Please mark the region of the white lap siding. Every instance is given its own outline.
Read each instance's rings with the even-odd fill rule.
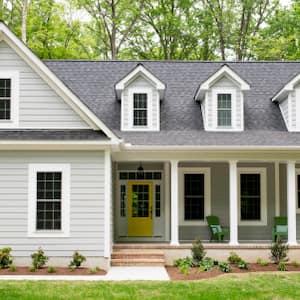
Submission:
[[[40,246],[44,249],[49,256],[70,256],[74,250],[80,250],[84,255],[95,257],[103,256],[104,252],[104,167],[104,152],[87,152],[79,151],[65,152],[61,151],[53,152],[47,152],[29,151],[27,152],[0,152],[0,248],[6,246],[13,247],[13,256],[28,256]],[[70,237],[53,238],[49,237],[28,237],[27,229],[28,219],[28,163],[46,164],[53,163],[57,164],[61,163],[66,164],[70,164],[71,172],[70,195]]]

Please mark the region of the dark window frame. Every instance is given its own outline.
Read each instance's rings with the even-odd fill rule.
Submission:
[[[134,94],[133,92],[133,126],[136,127],[146,127],[149,125],[148,118],[148,110],[149,104],[148,93],[142,92],[138,92],[140,93],[135,92]]]
[[[232,93],[228,92],[222,92],[224,93],[219,92],[221,93],[217,93],[217,126],[220,127],[232,127],[232,106],[233,98]],[[221,123],[225,121],[225,123]]]
[[[11,120],[12,108],[12,79],[10,78],[0,78],[0,120],[3,121],[9,121]]]

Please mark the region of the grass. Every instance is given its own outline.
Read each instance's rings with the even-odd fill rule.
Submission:
[[[24,300],[57,300],[66,299],[79,300],[107,299],[111,300],[116,299],[128,300],[141,299],[170,299],[174,300],[191,299],[216,299],[220,300],[225,299],[231,300],[238,299],[272,299],[276,300],[289,299],[300,299],[300,273],[284,274],[252,274],[241,275],[229,275],[206,280],[185,282],[174,281],[166,282],[90,282],[38,281],[0,281],[0,299],[11,300],[21,299]]]

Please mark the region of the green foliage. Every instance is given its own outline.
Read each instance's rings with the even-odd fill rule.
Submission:
[[[278,263],[278,267],[277,265],[279,271],[287,271],[285,262],[282,261]]]
[[[190,267],[187,265],[182,265],[178,267],[180,268],[179,269],[181,273],[185,275],[189,275],[190,271]]]
[[[232,270],[230,264],[229,264],[225,262],[220,262],[218,265],[220,271],[224,272],[225,273],[230,273]]]
[[[205,257],[206,253],[204,249],[204,247],[200,239],[198,238],[193,242],[191,252],[192,252],[192,256],[195,262],[195,264],[199,265],[199,264],[203,259]]]
[[[261,264],[262,260],[262,258],[257,258],[256,262],[257,264]]]
[[[17,268],[16,267],[15,265],[10,265],[9,268],[10,273],[11,272],[15,272]]]
[[[13,250],[9,247],[5,247],[5,248],[0,249],[0,269],[8,268],[12,263],[13,261],[12,255],[9,253]]]
[[[293,261],[292,260],[291,265],[295,267],[299,267],[299,262],[297,261]]]
[[[75,268],[79,268],[80,267],[82,263],[86,261],[86,257],[82,255],[77,251],[75,251],[72,256],[72,259],[69,265],[70,266],[75,266]]]
[[[74,272],[76,270],[76,266],[74,265],[69,265],[69,268],[71,272]]]
[[[39,248],[37,252],[36,252],[31,255],[32,261],[32,265],[35,269],[39,269],[43,267],[47,262],[49,258],[50,257],[46,256],[42,248]]]
[[[207,271],[211,271],[213,268],[215,264],[215,262],[212,258],[208,257],[205,257],[204,259],[200,261],[199,266],[199,270],[202,271],[200,270]]]
[[[277,241],[273,243],[272,242],[271,248],[270,259],[276,264],[280,264],[278,263],[282,262],[288,261],[287,252],[288,254],[288,245],[284,243],[283,243],[281,239],[277,239]]]
[[[36,271],[36,267],[32,265],[28,268],[30,272],[35,272]]]
[[[227,260],[228,260],[229,263],[234,264],[240,264],[238,263],[242,262],[242,260],[240,256],[236,253],[234,252],[230,252],[230,255]]]
[[[49,266],[47,270],[48,273],[56,273],[56,267],[53,266]]]
[[[183,265],[188,265],[186,266],[192,267],[194,266],[194,262],[192,258],[188,257],[184,257],[186,258],[181,258],[174,260],[173,264],[175,267],[179,267]]]
[[[93,268],[90,268],[89,271],[90,274],[96,274],[99,270],[99,268],[97,267]]]
[[[269,264],[269,262],[262,260],[260,263],[261,266],[268,266]]]
[[[245,261],[241,260],[237,265],[239,269],[243,269],[248,270],[249,268],[249,264],[246,262]]]

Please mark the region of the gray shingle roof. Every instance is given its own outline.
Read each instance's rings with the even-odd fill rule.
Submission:
[[[106,136],[102,131],[96,131],[87,129],[81,130],[52,130],[46,129],[48,130],[0,130],[0,139],[3,140],[62,140],[92,140],[107,141],[109,140]]]
[[[161,131],[145,133],[120,132],[120,102],[116,100],[114,85],[137,65],[138,61],[84,61],[46,60],[46,64],[105,124],[128,143],[140,145],[268,145],[300,145],[300,133],[288,133],[278,106],[270,100],[286,83],[300,72],[300,62],[226,62],[228,66],[250,84],[251,90],[245,92],[244,102],[245,124],[245,131],[240,133],[221,133],[204,131],[200,105],[192,100],[199,85],[220,68],[225,62],[189,62],[167,61],[142,61],[143,65],[158,78],[167,85],[164,99],[161,104]]]

